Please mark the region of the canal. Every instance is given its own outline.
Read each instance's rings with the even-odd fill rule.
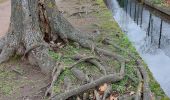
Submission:
[[[108,8],[112,11],[114,19],[115,19],[121,28],[128,37],[133,44],[144,61],[145,61],[156,80],[157,80],[167,95],[170,97],[170,18],[169,16],[154,9],[145,5],[143,5],[135,0],[107,0],[107,4]]]

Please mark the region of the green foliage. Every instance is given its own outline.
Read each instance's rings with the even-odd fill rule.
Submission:
[[[112,46],[105,47],[101,42],[104,38],[109,37],[113,40],[113,42],[117,44],[121,47],[124,48],[134,54],[135,57],[140,59],[140,57],[137,52],[135,48],[132,45],[128,38],[121,30],[118,25],[114,20],[112,16],[111,12],[109,12],[102,0],[96,0],[97,4],[99,4],[100,8],[99,7],[100,12],[92,13],[94,17],[95,16],[99,19],[98,26],[97,26],[101,31],[100,30],[101,34],[97,37],[98,44],[97,45],[104,48],[108,48],[113,51],[124,56],[125,58],[129,58],[129,55],[126,53],[119,50],[114,50],[116,49]],[[126,69],[125,78],[119,82],[112,84],[112,86],[113,90],[117,91],[122,94],[132,91],[136,91],[136,89],[138,85],[138,78],[136,74],[135,68],[136,64],[134,60],[130,60],[126,65]],[[70,43],[70,44],[60,50],[60,53],[49,52],[52,57],[57,60],[59,59],[63,62],[65,66],[69,66],[76,62],[69,58],[69,56],[73,56],[73,55],[78,53],[82,53],[82,52],[89,55],[94,55],[90,50],[82,48],[76,48],[78,47],[74,46],[74,43]],[[76,80],[72,73],[69,69],[65,69],[63,73],[60,75],[59,79],[56,83],[54,89],[54,91],[58,93],[62,92],[62,91],[59,84],[63,84],[64,77],[67,76],[73,80],[75,81]],[[152,74],[148,71],[150,78],[150,85],[152,92],[154,92],[156,96],[158,96],[165,97],[163,100],[166,100],[166,96],[165,95],[164,93],[157,82],[156,82],[152,76]],[[97,75],[99,73],[99,69],[96,67],[90,64],[86,63],[81,63],[77,65],[77,69],[78,68],[86,72],[87,74],[92,73]],[[107,62],[108,65],[113,66],[116,70],[117,73],[120,69],[120,63],[119,63],[116,61],[111,60]],[[62,57],[61,54],[65,56],[67,57]],[[96,27],[94,24],[92,27]],[[147,68],[148,67],[144,64],[145,67]],[[117,36],[118,34],[118,38]]]
[[[118,25],[112,18],[112,16],[108,10],[106,10],[103,8],[104,10],[101,10],[102,14],[103,15],[98,14],[96,15],[102,18],[100,19],[105,21],[103,22],[101,21],[100,25],[102,29],[106,29],[107,31],[107,33],[105,32],[102,33],[101,37],[112,37],[112,40],[120,46],[120,47],[125,48],[126,48],[126,50],[131,52],[131,53],[135,54],[134,56],[139,59],[141,59],[135,48],[133,47],[131,42],[130,42],[128,38],[121,30]],[[129,81],[126,79],[134,79],[132,80],[131,80],[132,86],[133,84],[133,90],[135,87],[135,83],[138,82],[138,79],[135,72],[134,67],[136,66],[135,61],[131,60],[126,66],[126,78],[123,80],[117,83],[112,85],[113,89],[115,89],[120,92],[122,93],[125,92],[125,84]],[[160,96],[163,97],[162,100],[168,100],[165,94],[162,89],[161,89],[159,84],[157,83],[153,77],[151,72],[149,70],[146,64],[144,62],[143,64],[144,66],[147,70],[149,74],[150,82],[149,81],[151,90],[156,96]],[[116,53],[118,53],[126,57],[128,57],[128,55],[124,52],[119,51]],[[165,0],[153,0],[155,3],[160,4]],[[101,2],[99,4],[103,7],[103,5],[102,0],[97,0],[97,2]],[[116,33],[118,36],[120,37],[116,37]],[[101,38],[100,38],[98,39],[103,39]]]
[[[151,1],[155,4],[161,4],[165,1],[163,0],[153,0]]]

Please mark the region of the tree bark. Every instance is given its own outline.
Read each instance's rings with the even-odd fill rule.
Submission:
[[[57,7],[55,0],[11,0],[11,13],[10,26],[9,28],[6,36],[0,39],[0,64],[9,60],[12,56],[17,55],[23,56],[23,57],[29,61],[32,65],[40,67],[42,72],[49,76],[51,76],[54,70],[54,68],[57,73],[55,78],[53,78],[53,82],[57,78],[62,70],[60,72],[60,68],[58,61],[56,64],[56,61],[50,57],[49,53],[48,53],[50,49],[50,43],[52,42],[57,44],[59,42],[67,43],[69,40],[74,41],[78,43],[83,47],[88,48],[94,50],[98,53],[111,57],[123,62],[122,66],[126,60],[127,62],[127,60],[119,55],[113,54],[113,53],[106,50],[100,48],[95,45],[95,43],[81,32],[73,27],[70,22],[65,19],[60,12]],[[124,75],[124,67],[121,68],[120,75],[122,76],[117,76],[117,74],[110,75],[103,77],[105,78],[101,81],[100,79],[95,81],[96,83],[101,84],[108,82],[114,82],[118,81],[122,79]],[[93,83],[88,83],[90,84],[85,84],[90,87],[88,88],[82,87],[78,90],[83,91],[87,90],[88,89],[93,88],[97,85]],[[100,64],[97,63],[93,61],[90,62],[94,63],[104,70],[104,73],[107,74]],[[69,93],[68,92],[67,97],[71,96],[73,95]],[[73,90],[71,90],[76,93],[77,90]],[[58,97],[62,96],[64,95],[58,95],[60,96]],[[51,87],[53,84],[52,82]]]
[[[13,55],[18,54],[22,56],[27,57],[31,64],[35,65],[40,67],[42,71],[43,72],[47,74],[51,73],[55,65],[55,61],[51,58],[50,57],[48,53],[49,49],[49,45],[50,41],[57,42],[59,41],[68,42],[68,40],[76,41],[77,42],[84,47],[91,48],[92,48],[93,41],[89,40],[87,37],[83,36],[81,32],[75,29],[61,14],[57,8],[55,1],[56,0],[12,0],[11,5],[11,18],[10,27],[8,31],[7,36],[0,40],[5,42],[0,42],[0,53],[1,51],[0,58],[0,63],[2,63],[9,60]]]

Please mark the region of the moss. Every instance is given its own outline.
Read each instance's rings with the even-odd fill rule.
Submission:
[[[105,7],[103,5],[103,0],[97,0],[97,2],[100,6],[100,8],[101,14],[96,14],[97,18],[99,15],[100,20],[102,20],[100,24],[102,29],[106,30],[108,32],[104,32],[103,31],[102,36],[107,36],[112,37],[112,40],[121,47],[124,48],[126,48],[126,50],[131,52],[131,53],[135,54],[136,58],[141,59],[136,50],[132,45],[132,44],[129,40],[127,36],[123,33],[118,25],[114,20],[112,16],[110,11],[105,9]],[[151,90],[156,96],[160,96],[166,99],[167,98],[165,94],[161,88],[160,87],[160,86],[153,77],[146,64],[143,62],[144,67],[147,69],[149,75],[150,81],[149,80]],[[137,82],[137,80],[138,80],[134,69],[135,63],[135,61],[131,60],[126,66],[126,75],[128,75],[128,77],[132,77],[135,80],[132,80]],[[126,82],[127,84],[127,77],[122,81],[119,82],[121,83],[113,84],[113,88],[114,88],[123,93],[124,91],[125,93],[125,89],[124,86]],[[127,57],[129,56],[125,53],[120,51],[116,53],[118,53],[123,55],[123,56]],[[120,36],[116,37],[117,33]],[[135,85],[134,83],[133,85]],[[135,86],[134,87],[135,89]]]
[[[106,7],[103,1],[104,0],[98,0],[96,1],[99,6],[101,6],[99,8],[100,12],[95,12],[91,13],[91,16],[95,16],[98,21],[98,24],[96,25],[91,25],[91,27],[95,29],[97,25],[98,29],[99,28],[101,34],[98,36],[96,41],[99,43],[97,45],[104,48],[108,48],[108,49],[117,53],[118,54],[120,54],[126,58],[129,58],[129,55],[126,53],[119,50],[117,50],[112,46],[107,46],[102,44],[101,42],[104,38],[109,37],[110,37],[112,41],[120,46],[120,47],[125,48],[136,56],[136,58],[139,58],[140,60],[140,57],[136,51],[136,50],[132,45],[132,44],[127,37],[121,30],[117,23],[114,20],[111,13]],[[125,77],[122,81],[112,84],[112,86],[113,90],[117,91],[121,94],[128,93],[126,92],[136,91],[136,90],[138,83],[138,78],[136,74],[135,68],[136,64],[134,60],[129,60],[131,61],[126,64],[126,69]],[[95,55],[90,50],[83,48],[76,48],[78,47],[74,46],[74,43],[70,43],[70,44],[60,50],[58,54],[53,52],[50,52],[50,53],[54,59],[58,60],[59,58],[64,64],[64,66],[69,66],[73,64],[74,62],[73,60],[68,57],[75,55],[73,54],[78,54]],[[66,77],[66,76],[72,79],[72,81],[78,82],[77,81],[77,80],[69,69],[65,69],[65,71],[60,75],[59,79],[56,83],[54,89],[55,92],[59,93],[63,91],[60,87],[62,83],[63,85],[64,77]],[[159,85],[154,79],[148,69],[146,70],[148,71],[150,78],[150,86],[152,91],[156,96],[160,96],[164,98],[163,100],[166,100],[166,96],[162,90]],[[81,63],[77,65],[77,69],[78,68],[86,72],[87,74],[92,73],[98,75],[99,75],[99,71],[100,72],[98,68],[88,63]],[[107,64],[111,66],[113,66],[115,71],[118,72],[120,68],[120,64],[116,61],[110,60],[108,60]],[[61,56],[61,54],[65,56],[67,56],[63,58]],[[143,65],[147,68],[146,64]]]

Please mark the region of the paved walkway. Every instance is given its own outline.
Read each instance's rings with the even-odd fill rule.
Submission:
[[[8,29],[9,24],[10,20],[11,9],[10,4],[10,0],[7,1],[0,4],[0,37],[4,36]]]

